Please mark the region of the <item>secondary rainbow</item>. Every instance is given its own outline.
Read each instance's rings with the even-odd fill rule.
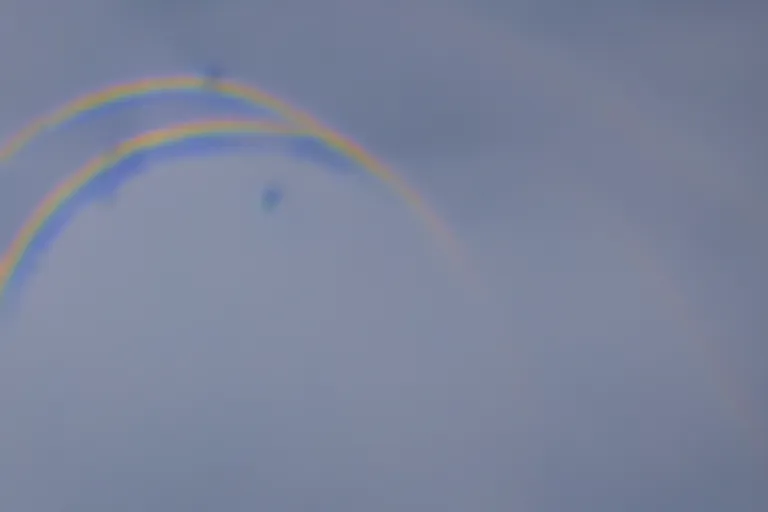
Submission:
[[[121,101],[166,92],[207,92],[241,102],[245,105],[268,109],[282,117],[285,121],[318,132],[321,136],[344,140],[345,146],[349,148],[356,147],[355,143],[323,123],[310,114],[264,90],[232,79],[212,79],[197,75],[178,75],[155,77],[147,77],[128,82],[119,83],[88,93],[73,100],[34,120],[13,135],[0,146],[0,162],[7,161],[20,151],[36,137],[45,131],[53,129],[78,116]],[[363,151],[358,146],[356,152]]]
[[[282,123],[252,120],[202,120],[151,131],[125,141],[116,148],[91,160],[69,177],[63,181],[46,196],[24,223],[0,261],[0,301],[4,296],[10,282],[37,237],[54,215],[75,196],[77,192],[101,175],[132,155],[170,144],[195,139],[206,139],[214,137],[252,137],[275,136],[317,138],[355,163],[391,187],[426,223],[431,230],[458,260],[463,260],[461,248],[455,237],[435,213],[412,188],[408,187],[403,180],[360,148],[328,132],[320,136],[315,131]]]

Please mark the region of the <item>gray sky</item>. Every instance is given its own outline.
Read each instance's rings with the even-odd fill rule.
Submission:
[[[600,1],[583,10],[568,2],[298,0],[194,2],[9,0],[0,14],[1,133],[67,98],[105,82],[214,64],[307,107],[390,161],[433,203],[471,251],[472,269],[458,271],[432,242],[418,220],[382,188],[277,155],[240,155],[167,163],[126,187],[118,199],[85,210],[42,261],[11,324],[2,328],[0,351],[0,509],[41,511],[300,510],[760,511],[768,507],[768,357],[765,314],[767,240],[765,234],[765,71],[758,49],[765,47],[766,12],[756,3],[658,3],[641,8]],[[20,219],[46,189],[115,137],[167,121],[167,112],[146,109],[103,119],[37,143],[0,176],[0,240],[6,244]],[[259,189],[270,178],[284,182],[287,194],[276,215],[263,216],[256,205]],[[481,298],[465,292],[467,275],[488,287]]]

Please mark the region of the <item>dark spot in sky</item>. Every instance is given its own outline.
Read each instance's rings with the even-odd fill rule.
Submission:
[[[283,194],[282,188],[275,184],[266,185],[262,191],[261,200],[262,209],[266,212],[270,212],[277,208],[282,200]]]

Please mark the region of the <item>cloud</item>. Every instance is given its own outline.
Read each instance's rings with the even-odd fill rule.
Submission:
[[[82,0],[66,5],[18,3],[0,21],[0,58],[13,65],[2,77],[1,128],[6,132],[42,109],[92,86],[138,74],[215,64],[303,104],[391,161],[434,203],[472,251],[474,275],[489,287],[491,299],[467,300],[456,277],[410,214],[386,194],[282,158],[236,156],[171,164],[130,185],[114,202],[84,211],[46,258],[0,348],[0,397],[7,420],[0,427],[0,504],[4,509],[67,510],[317,508],[384,510],[754,510],[764,508],[766,412],[757,398],[766,385],[763,264],[768,248],[759,220],[764,218],[760,101],[760,15],[743,6],[675,9],[667,14],[615,4],[590,14],[553,2],[284,2],[266,7],[252,2],[110,3]],[[5,241],[35,197],[103,143],[102,123],[40,142],[0,182],[0,238]],[[276,215],[264,216],[257,204],[261,185],[279,176],[287,195]]]

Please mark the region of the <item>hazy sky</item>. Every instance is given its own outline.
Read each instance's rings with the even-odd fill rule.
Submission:
[[[0,509],[46,511],[362,511],[761,511],[768,508],[768,323],[761,304],[768,303],[765,166],[766,13],[756,2],[592,3],[587,7],[564,1],[366,0],[196,1],[10,0],[0,9],[0,133],[8,134],[25,120],[78,93],[111,81],[215,65],[297,102],[390,161],[433,204],[470,252],[470,266],[458,268],[414,215],[382,186],[278,155],[252,154],[170,162],[126,187],[119,197],[84,210],[43,260],[11,321],[0,327]],[[0,174],[0,241],[6,245],[21,219],[51,185],[113,140],[171,120],[170,112],[149,108],[102,119],[38,142]],[[285,185],[285,199],[273,216],[257,208],[262,184],[274,179]]]

